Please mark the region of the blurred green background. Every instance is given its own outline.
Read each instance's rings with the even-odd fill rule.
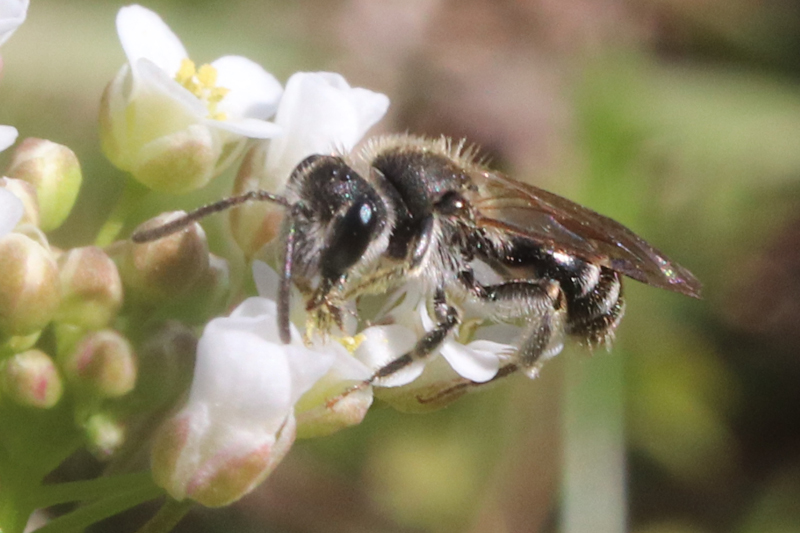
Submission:
[[[181,525],[185,531],[378,532],[533,532],[762,533],[800,531],[800,82],[800,4],[787,0],[341,0],[330,1],[165,0],[146,3],[171,25],[198,64],[229,53],[249,56],[283,81],[297,70],[338,70],[353,84],[385,93],[393,100],[388,117],[373,131],[455,135],[480,144],[496,168],[579,201],[626,224],[704,281],[704,300],[697,301],[631,282],[627,283],[628,307],[613,352],[592,354],[573,346],[547,365],[539,379],[512,378],[433,414],[412,416],[375,406],[363,424],[329,438],[301,442],[259,490],[228,509],[194,512]],[[0,123],[16,125],[23,137],[36,136],[69,145],[80,157],[86,178],[77,209],[51,240],[64,247],[90,242],[122,189],[123,177],[100,153],[96,120],[100,94],[125,60],[113,26],[119,2],[33,0],[27,21],[3,48]],[[193,206],[228,192],[232,175],[225,175],[206,191],[184,197],[155,199],[148,210]],[[131,513],[95,530],[133,531],[145,514]]]

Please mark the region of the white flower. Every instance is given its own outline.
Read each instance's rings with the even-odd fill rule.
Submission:
[[[399,410],[413,412],[437,409],[453,401],[468,390],[461,386],[470,383],[484,383],[493,379],[503,363],[516,348],[505,342],[518,336],[518,328],[504,325],[482,326],[479,318],[476,327],[466,318],[464,324],[475,330],[468,336],[474,340],[464,343],[459,340],[460,330],[451,332],[437,350],[423,359],[419,359],[390,375],[376,380],[373,384],[377,396]],[[436,327],[427,310],[425,298],[417,284],[409,283],[404,287],[398,290],[380,315],[388,314],[394,324],[387,326],[375,326],[364,331],[365,340],[359,346],[354,355],[375,371],[411,350],[417,341]],[[455,394],[446,393],[451,389],[459,392]]]
[[[18,132],[16,128],[12,127],[13,126],[0,125],[0,152],[8,148],[13,145],[16,140],[18,136]]]
[[[0,239],[14,229],[21,219],[24,213],[24,206],[21,200],[14,194],[4,188],[0,188]],[[0,126],[0,151],[3,151],[14,143],[18,135],[16,128],[9,126]],[[0,18],[3,14],[3,9],[9,9],[7,5],[0,2]],[[2,29],[2,20],[0,20],[0,32]],[[27,1],[24,7],[27,10]],[[24,12],[22,18],[24,21]]]
[[[384,116],[389,106],[389,99],[385,95],[362,88],[352,88],[340,74],[328,72],[308,73],[300,71],[289,78],[284,95],[277,110],[275,121],[283,130],[281,135],[270,141],[266,159],[266,180],[276,180],[270,185],[267,181],[261,184],[268,190],[280,190],[294,167],[309,155],[331,153],[335,151],[348,152],[357,144],[370,128]]]
[[[256,297],[244,301],[229,317],[214,319],[207,325],[198,345],[196,367],[189,399],[185,407],[161,428],[153,449],[153,471],[156,481],[175,499],[191,498],[207,506],[226,505],[248,493],[270,473],[289,449],[295,437],[296,426],[294,404],[332,368],[337,358],[336,349],[312,349],[301,345],[297,331],[293,330],[293,344],[283,345],[278,337],[275,301]]]
[[[316,348],[333,354],[335,359],[328,372],[301,398],[295,409],[298,426],[298,436],[304,438],[321,436],[333,433],[345,427],[360,423],[372,403],[372,387],[365,387],[339,398],[342,393],[371,376],[370,369],[347,351],[341,343],[331,338],[326,345],[320,339],[316,339]],[[260,295],[266,299],[275,299],[278,288],[278,274],[264,263],[257,261],[253,263],[253,275]],[[291,303],[292,323],[304,323],[306,317],[300,294],[293,289]],[[296,341],[299,335],[292,325],[292,341]],[[337,402],[329,403],[333,398],[338,398]],[[275,337],[275,342],[281,342]]]
[[[25,20],[29,3],[29,0],[0,0],[0,45],[6,42],[16,30]]]
[[[351,87],[341,75],[328,72],[307,73],[301,72],[293,75],[288,81],[274,120],[282,131],[280,135],[266,143],[260,143],[249,151],[239,171],[235,186],[235,194],[254,189],[263,189],[274,192],[282,192],[291,171],[308,155],[350,151],[374,124],[382,118],[388,109],[389,101],[385,95],[362,88]],[[283,208],[262,203],[246,205],[230,213],[235,238],[244,252],[251,256],[277,235]]]
[[[247,138],[269,139],[279,133],[280,127],[265,121],[275,112],[282,90],[275,78],[249,59],[237,56],[226,56],[196,69],[180,41],[156,13],[137,5],[121,8],[117,17],[118,34],[128,61],[106,89],[101,107],[101,131],[104,151],[113,163],[149,187],[164,192],[186,192],[203,186],[239,154]]]

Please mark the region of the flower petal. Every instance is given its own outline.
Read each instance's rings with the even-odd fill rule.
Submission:
[[[169,76],[174,76],[177,72],[183,59],[187,58],[188,54],[179,39],[156,13],[139,5],[131,5],[120,9],[116,21],[117,29],[119,37],[129,63],[133,65],[140,59],[145,58],[153,62]]]
[[[390,363],[411,350],[417,342],[417,338],[413,330],[400,325],[388,325],[368,327],[359,334],[364,338],[355,351],[354,356],[369,367],[373,372]],[[384,387],[395,387],[404,385],[413,381],[422,374],[426,364],[426,360],[417,360],[388,376],[376,380],[373,385]]]
[[[18,197],[11,192],[3,188],[0,188],[0,238],[12,231],[22,217],[24,212],[24,208],[22,203]]]
[[[214,120],[210,119],[205,120],[204,124],[239,135],[255,139],[269,139],[279,136],[282,132],[282,128],[273,123],[258,119],[252,118],[243,118],[239,119]]]
[[[18,132],[16,128],[12,127],[13,126],[0,125],[0,151],[2,151],[13,145],[16,140],[18,136]]]
[[[3,0],[0,4],[0,45],[6,42],[16,30],[25,20],[29,4],[29,0]]]
[[[371,126],[385,114],[389,104],[388,98],[384,95],[364,89],[350,87],[341,75],[331,73],[296,73],[288,81],[275,118],[276,123],[284,129],[283,135],[273,140],[270,144],[267,160],[269,178],[282,185],[293,168],[306,156],[317,153],[329,153],[337,149],[350,151]]]
[[[491,380],[497,373],[500,365],[499,353],[508,346],[488,341],[476,341],[466,345],[453,341],[448,341],[441,347],[440,352],[454,370],[461,376],[472,381],[480,383]]]
[[[175,107],[181,106],[194,117],[193,122],[208,115],[208,109],[196,96],[176,81],[156,63],[148,58],[142,58],[130,63],[134,81],[132,93],[128,96],[132,99],[139,99],[154,94],[159,94],[166,98],[168,103]],[[162,123],[168,122],[164,117],[152,117]]]
[[[211,64],[217,71],[216,85],[230,90],[218,105],[218,110],[226,114],[230,120],[245,117],[260,119],[266,119],[272,116],[277,109],[282,92],[282,87],[275,77],[266,71],[258,64],[244,57],[238,56],[225,56],[218,59]]]
[[[279,346],[266,342],[256,334],[235,327],[231,320],[223,318],[213,320],[207,325],[198,345],[198,357],[188,405],[208,405],[217,424],[240,425],[256,424],[269,433],[277,432],[292,407],[292,381],[291,370],[284,353]]]

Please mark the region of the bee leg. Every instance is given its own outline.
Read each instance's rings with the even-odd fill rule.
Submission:
[[[443,402],[448,403],[462,396],[474,388],[480,387],[495,383],[501,379],[513,374],[519,370],[518,364],[510,363],[501,367],[493,378],[484,382],[475,382],[464,378],[456,381],[453,385],[445,389],[441,390],[430,396],[417,396],[417,401],[421,404],[425,404],[437,402]]]
[[[563,347],[563,338],[567,315],[566,297],[558,281],[544,279],[534,280],[526,279],[512,280],[492,285],[483,285],[478,282],[471,271],[467,270],[458,275],[460,282],[474,295],[481,300],[495,306],[495,316],[502,320],[521,318],[528,322],[515,358],[520,369],[530,377],[535,377],[538,373],[542,362],[559,353]]]
[[[437,323],[434,329],[426,333],[416,344],[412,350],[380,368],[364,383],[368,385],[378,379],[389,376],[414,362],[428,358],[442,343],[450,332],[460,324],[460,316],[458,310],[448,304],[443,289],[438,289],[434,296],[434,311]]]
[[[327,406],[330,408],[343,398],[356,391],[361,390],[373,384],[376,380],[390,376],[417,361],[424,360],[431,356],[446,338],[448,334],[460,324],[461,319],[458,310],[447,303],[444,291],[440,288],[434,295],[434,312],[437,322],[435,328],[424,335],[415,345],[412,350],[394,360],[375,371],[369,378],[346,390],[341,394],[327,402]]]

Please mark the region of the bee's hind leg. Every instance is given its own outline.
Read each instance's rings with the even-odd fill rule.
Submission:
[[[567,316],[566,296],[557,281],[546,279],[518,279],[485,286],[476,280],[471,270],[467,270],[460,273],[459,280],[469,292],[483,302],[492,306],[494,316],[501,320],[524,320],[526,324],[514,361],[524,373],[530,377],[535,377],[544,361],[559,353],[563,347],[563,339]]]

